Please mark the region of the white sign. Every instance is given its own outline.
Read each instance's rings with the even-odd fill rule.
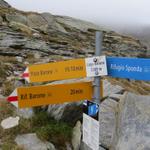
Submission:
[[[87,77],[100,76],[109,74],[107,72],[107,70],[106,57],[104,56],[98,56],[90,58],[85,58],[86,67],[86,71]]]
[[[83,142],[93,150],[99,150],[99,122],[91,117],[87,115],[84,113],[83,114]]]

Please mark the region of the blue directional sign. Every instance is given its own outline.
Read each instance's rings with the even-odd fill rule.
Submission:
[[[89,106],[88,107],[88,115],[93,116],[97,114],[99,110],[99,108],[97,104],[93,104]]]
[[[91,101],[85,100],[83,104],[83,111],[85,114],[98,121],[99,115],[99,104],[96,103]]]
[[[126,78],[130,79],[139,80],[150,81],[150,59],[140,58],[133,58],[117,57],[107,57],[107,63],[108,75],[114,77],[122,78]]]

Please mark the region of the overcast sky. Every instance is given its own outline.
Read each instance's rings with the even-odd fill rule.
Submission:
[[[125,27],[130,24],[131,25],[135,26],[146,25],[150,25],[150,0],[5,0],[14,7],[15,7],[22,10],[31,11],[45,12],[49,12],[53,14],[70,16],[90,21],[101,25],[112,26],[121,25],[119,26]]]

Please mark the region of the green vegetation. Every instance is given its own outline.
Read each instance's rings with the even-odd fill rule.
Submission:
[[[20,134],[32,133],[36,133],[38,137],[39,138],[44,141],[49,141],[53,143],[54,145],[58,146],[57,148],[63,150],[66,142],[70,142],[72,134],[72,126],[60,121],[61,122],[56,121],[48,116],[48,114],[40,109],[39,109],[31,119],[25,119],[21,118],[21,119],[18,126],[11,129],[4,130],[1,126],[0,129],[0,138],[3,144],[1,145],[3,150],[7,150],[11,148],[11,149],[16,150],[22,150],[22,148],[16,146],[16,144],[14,141],[15,137]],[[0,102],[0,121],[1,121],[7,117],[15,115],[15,111],[13,106],[10,104],[4,101]]]
[[[54,120],[55,119],[50,118],[46,112],[38,112],[31,120],[33,129],[34,127],[33,131],[36,132],[38,137],[42,140],[50,141],[51,142],[62,147],[65,146],[65,142],[68,141],[69,143],[72,135],[72,127],[67,124],[63,122],[59,122]]]

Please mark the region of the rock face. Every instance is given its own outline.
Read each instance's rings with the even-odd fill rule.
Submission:
[[[149,135],[150,127],[149,125],[150,119],[149,117],[150,113],[149,105],[150,101],[150,97],[148,96],[137,95],[132,93],[126,92],[122,95],[122,96],[118,102],[114,99],[109,97],[102,102],[100,112],[100,141],[101,145],[100,146],[106,150],[149,150],[150,148],[150,133]],[[85,150],[88,149],[82,142],[81,147],[81,149]]]
[[[0,0],[0,7],[4,7],[8,8],[11,7],[8,3],[3,0]]]
[[[126,93],[124,98],[121,101],[119,105],[119,122],[117,130],[117,143],[115,149],[116,150],[146,150],[150,149],[150,116],[150,108],[149,110],[150,102],[150,97],[148,96],[143,96],[137,95],[130,93]]]
[[[101,104],[100,117],[100,142],[102,146],[110,149],[112,146],[114,142],[116,131],[117,125],[117,112],[118,102],[117,102],[114,100],[110,98],[108,98]]]
[[[55,149],[54,145],[48,142],[43,142],[38,139],[36,135],[37,134],[32,133],[34,134],[30,134],[18,135],[15,140],[18,146],[22,147],[26,150],[55,150]]]

